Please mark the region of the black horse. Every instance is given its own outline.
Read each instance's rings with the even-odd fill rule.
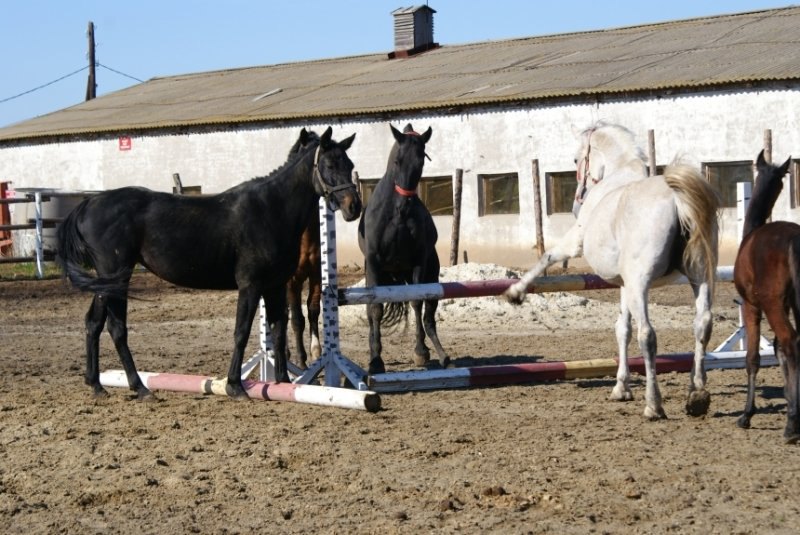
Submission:
[[[432,217],[416,193],[423,169],[426,145],[432,134],[431,128],[422,134],[416,133],[409,123],[402,133],[390,125],[391,130],[396,142],[391,150],[385,175],[378,183],[365,208],[359,224],[359,245],[365,256],[366,286],[432,283],[438,282],[440,263],[435,247],[438,237]],[[450,361],[439,340],[436,329],[435,314],[439,300],[426,300],[423,317],[421,300],[412,302],[416,323],[415,365],[424,365],[430,360],[430,352],[425,343],[426,332],[436,350],[442,367],[447,367]],[[370,332],[370,359],[368,373],[373,374],[386,372],[382,358],[381,324],[384,319],[384,304],[367,304]],[[405,307],[405,303],[390,303],[388,316],[397,317],[397,307]]]
[[[288,161],[268,176],[255,178],[215,195],[199,197],[173,195],[136,187],[127,187],[103,192],[84,201],[71,212],[57,230],[58,261],[73,286],[95,294],[86,317],[87,366],[85,378],[97,397],[108,395],[99,382],[99,337],[106,323],[125,370],[130,387],[142,400],[153,396],[139,378],[127,341],[127,293],[133,268],[137,262],[161,278],[178,285],[204,289],[239,289],[233,354],[227,376],[227,395],[239,399],[248,397],[242,385],[241,370],[244,353],[260,297],[264,299],[275,352],[275,371],[278,382],[289,382],[286,359],[287,300],[286,285],[297,266],[301,236],[321,196],[325,196],[334,208],[341,208],[345,220],[352,221],[361,214],[361,201],[351,177],[354,166],[345,151],[352,145],[354,135],[338,143],[332,139],[330,126],[321,137],[303,129]],[[93,275],[84,270],[86,265],[97,272]]]

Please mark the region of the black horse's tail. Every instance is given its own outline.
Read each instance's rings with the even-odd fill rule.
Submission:
[[[56,249],[55,261],[61,269],[63,274],[75,288],[84,291],[104,294],[110,296],[124,297],[127,295],[128,283],[131,273],[130,269],[123,269],[109,276],[95,276],[83,267],[94,268],[95,264],[92,249],[82,236],[78,227],[78,221],[85,209],[89,199],[85,199],[60,223],[56,230]]]
[[[409,306],[408,302],[390,302],[385,305],[384,310],[384,314],[381,320],[381,326],[384,327],[391,328],[396,326],[403,322],[407,325],[408,323],[408,310]]]

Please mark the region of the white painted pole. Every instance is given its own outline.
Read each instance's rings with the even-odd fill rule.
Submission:
[[[43,271],[43,234],[42,211],[42,197],[41,192],[36,191],[34,195],[35,213],[35,254],[36,258],[35,262],[36,266],[36,277],[42,279],[44,274]]]

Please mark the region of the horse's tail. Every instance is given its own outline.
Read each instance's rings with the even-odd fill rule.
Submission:
[[[687,241],[683,254],[683,266],[688,273],[703,277],[713,292],[718,256],[718,244],[719,228],[718,215],[721,203],[719,196],[696,168],[685,164],[677,163],[667,166],[664,173],[665,181],[675,194],[678,217]]]
[[[384,314],[381,320],[381,326],[383,327],[392,328],[403,322],[405,322],[407,326],[408,318],[408,310],[409,306],[408,302],[390,302],[385,305],[384,310]]]
[[[56,250],[55,261],[62,271],[64,277],[68,279],[73,286],[82,291],[88,291],[107,295],[123,297],[127,294],[127,288],[131,273],[131,269],[124,269],[112,275],[102,277],[93,275],[83,267],[95,268],[95,263],[91,247],[85,240],[80,231],[78,223],[90,199],[85,199],[60,223],[56,230]]]

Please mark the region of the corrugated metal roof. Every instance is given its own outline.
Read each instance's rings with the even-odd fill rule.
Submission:
[[[409,58],[388,60],[385,53],[156,78],[63,110],[0,129],[0,141],[109,132],[130,132],[143,129],[323,118],[530,101],[549,98],[735,84],[755,81],[800,80],[800,6],[605,30],[440,47]]]

